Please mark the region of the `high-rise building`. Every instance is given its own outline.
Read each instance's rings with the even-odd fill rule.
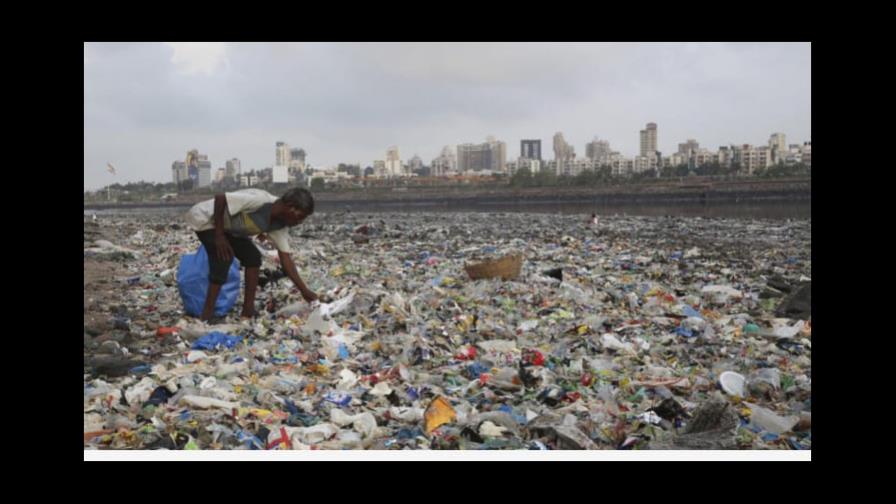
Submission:
[[[568,173],[567,166],[571,161],[575,159],[575,155],[574,148],[566,142],[561,132],[557,132],[553,138],[554,159],[556,168],[557,175],[566,174]]]
[[[388,176],[395,177],[404,175],[401,162],[399,148],[396,146],[392,146],[387,149],[386,153],[385,168]]]
[[[596,136],[593,141],[586,144],[586,158],[601,163],[606,163],[609,157],[611,151],[610,150],[609,142],[606,140],[599,140]]]
[[[449,146],[445,146],[442,150],[440,155],[432,161],[431,168],[431,172],[432,176],[443,176],[449,173],[456,171],[457,167],[456,156],[454,150]]]
[[[645,129],[640,131],[640,155],[646,157],[649,153],[657,151],[657,125],[654,123],[648,123]]]
[[[694,139],[689,139],[684,143],[678,143],[678,153],[682,155],[686,158],[689,158],[695,154],[699,149],[699,143]]]
[[[207,161],[200,161],[198,169],[198,187],[206,187],[211,185],[211,172],[212,170],[211,163]]]
[[[489,146],[492,151],[492,158],[489,170],[496,172],[506,172],[506,143],[501,141],[496,141],[493,136],[489,140]]]
[[[179,184],[184,181],[188,178],[187,169],[186,165],[184,161],[174,161],[172,164],[172,180],[175,184]]]
[[[380,178],[388,176],[387,170],[386,169],[386,165],[385,161],[381,160],[376,160],[373,162],[374,176]]]
[[[423,163],[421,158],[416,154],[415,154],[408,163],[408,170],[412,173],[419,171],[423,168]]]
[[[537,160],[541,161],[541,140],[529,139],[531,140],[521,140],[521,148],[520,157],[524,159]]]
[[[783,160],[787,152],[786,137],[784,133],[773,133],[770,137],[768,145],[771,152],[773,164]]]
[[[489,148],[488,144],[472,144],[468,143],[457,146],[457,168],[459,172],[480,171],[486,170],[490,165],[491,152]]]
[[[477,171],[483,171],[504,172],[506,163],[506,143],[496,140],[490,136],[484,144],[463,144],[457,146],[457,170],[461,172]]]
[[[784,133],[774,133],[770,136],[769,145],[769,149],[776,149],[782,152],[787,151],[786,136]]]
[[[304,170],[306,162],[306,154],[304,150],[300,148],[295,148],[289,150],[289,156],[288,165],[290,173],[300,172]]]
[[[225,162],[225,177],[235,179],[241,171],[241,163],[239,159],[234,158]]]
[[[290,150],[288,145],[285,142],[279,141],[275,145],[275,165],[280,166],[284,166],[288,165],[290,157]]]

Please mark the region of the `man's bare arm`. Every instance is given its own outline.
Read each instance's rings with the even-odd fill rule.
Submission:
[[[310,303],[311,302],[318,299],[318,296],[305,285],[301,278],[289,253],[278,251],[279,259],[284,270],[299,290],[306,301]]]

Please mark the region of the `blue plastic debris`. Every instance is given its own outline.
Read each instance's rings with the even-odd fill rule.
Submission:
[[[349,394],[334,392],[329,392],[324,398],[325,401],[330,402],[336,404],[341,407],[347,406],[351,402],[352,398]]]
[[[512,407],[506,404],[502,404],[498,409],[498,410],[506,413],[512,417],[519,425],[524,425],[528,422],[525,416],[517,414],[514,412]]]
[[[683,314],[688,317],[693,317],[702,318],[701,313],[696,310],[690,306],[688,305],[683,305]]]
[[[298,364],[298,359],[295,355],[289,354],[290,355],[282,354],[273,354],[271,361],[276,364]]]
[[[350,355],[348,350],[345,344],[340,344],[338,350],[338,355],[340,359],[347,359]]]
[[[674,332],[679,335],[689,338],[695,337],[694,336],[693,331],[690,330],[686,328],[680,326],[675,328]]]
[[[241,430],[237,434],[237,438],[239,442],[243,443],[249,448],[253,450],[262,450],[266,448],[263,442],[254,435],[245,432]]]
[[[116,329],[125,330],[129,329],[130,319],[123,317],[113,317],[113,328]]]
[[[149,373],[151,370],[151,366],[147,365],[143,364],[145,365],[140,365],[130,369],[131,374],[137,374],[137,375]]]
[[[213,331],[198,339],[194,343],[191,348],[194,349],[215,350],[222,346],[226,348],[232,348],[242,341],[242,337],[230,335],[216,331]]]
[[[488,371],[490,368],[478,362],[474,362],[466,367],[466,376],[470,379],[479,379],[480,375]]]

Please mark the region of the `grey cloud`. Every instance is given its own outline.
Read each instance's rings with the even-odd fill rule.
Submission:
[[[312,43],[278,44],[227,44],[227,63],[211,74],[184,75],[171,61],[173,50],[162,44],[89,44],[85,54],[85,188],[94,188],[112,182],[104,163],[117,164],[123,180],[170,180],[170,164],[192,147],[209,154],[215,168],[231,157],[241,157],[244,168],[268,167],[273,161],[275,140],[305,148],[313,165],[327,165],[348,161],[369,164],[382,157],[388,145],[399,145],[403,159],[417,153],[428,163],[445,145],[481,141],[490,133],[507,142],[509,159],[516,158],[520,138],[542,138],[544,152],[549,152],[552,135],[559,130],[584,155],[584,143],[596,135],[610,140],[612,147],[628,155],[636,153],[638,132],[649,121],[658,122],[660,150],[675,150],[677,143],[693,137],[711,149],[728,142],[763,143],[773,131],[784,131],[792,142],[810,139],[810,48],[808,44],[408,44],[334,44]]]

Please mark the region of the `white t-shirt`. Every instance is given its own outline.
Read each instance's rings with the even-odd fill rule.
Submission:
[[[247,189],[225,193],[228,212],[231,217],[235,216],[243,212],[253,212],[263,205],[275,202],[278,198],[263,190],[257,189]],[[185,220],[197,232],[214,229],[214,198],[195,204],[185,215]],[[288,240],[288,228],[282,228],[265,233],[279,251],[290,253],[291,249]]]

